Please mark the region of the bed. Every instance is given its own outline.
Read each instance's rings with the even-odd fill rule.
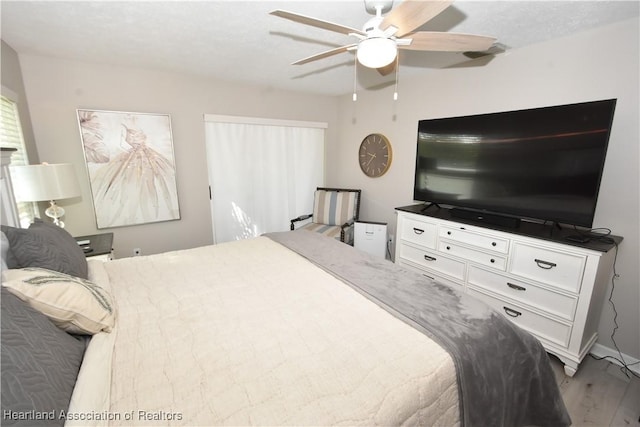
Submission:
[[[302,230],[264,235],[253,239],[107,262],[91,260],[83,266],[65,231],[41,222],[25,232],[3,226],[9,247],[2,255],[12,263],[3,273],[3,338],[2,395],[3,425],[93,425],[97,426],[198,425],[459,425],[468,426],[567,425],[571,424],[543,346],[532,337],[480,302],[389,262],[369,255],[320,234]],[[65,392],[60,391],[62,380],[20,376],[20,354],[9,357],[26,322],[10,322],[27,311],[31,317],[42,313],[63,336],[46,339],[65,343],[59,351],[52,344],[29,337],[29,358],[36,348],[74,353],[59,357],[68,362]],[[54,284],[34,285],[44,273]],[[61,312],[51,313],[52,305],[72,304]],[[48,365],[40,370],[54,376],[59,368]],[[43,257],[39,252],[52,243],[56,250]],[[42,387],[44,381],[52,381],[53,387]],[[59,397],[52,403],[48,393]],[[37,383],[36,391],[25,390]],[[42,356],[47,364],[53,356]]]

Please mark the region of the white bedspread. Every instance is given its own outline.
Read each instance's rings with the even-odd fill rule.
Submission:
[[[117,333],[117,324],[110,333],[102,332],[95,334],[85,352],[77,381],[75,385],[65,423],[65,427],[78,426],[106,426],[109,418],[111,379],[114,346]],[[108,292],[112,292],[109,279],[104,267],[105,262],[94,260],[88,260],[89,270],[89,279],[96,283],[100,283]]]
[[[291,251],[265,237],[150,256],[116,260],[104,264],[117,304],[118,315],[111,378],[109,425],[419,425],[459,425],[458,394],[454,364],[447,352],[429,338],[397,319],[338,280]]]

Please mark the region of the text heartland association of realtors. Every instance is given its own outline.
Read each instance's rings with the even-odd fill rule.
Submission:
[[[2,410],[3,420],[23,421],[26,420],[56,420],[93,421],[116,421],[120,420],[129,421],[181,421],[183,418],[183,413],[177,412],[134,410],[123,412],[98,411],[78,412],[58,411],[54,410],[50,411],[35,411],[37,410],[24,411]]]

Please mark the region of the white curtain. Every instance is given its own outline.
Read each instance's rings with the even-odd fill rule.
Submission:
[[[324,183],[324,128],[299,126],[214,121],[216,116],[205,116],[206,142],[210,183],[212,191],[212,214],[214,233],[214,242],[218,243],[254,237],[266,232],[289,230],[290,219],[312,211],[314,189]]]

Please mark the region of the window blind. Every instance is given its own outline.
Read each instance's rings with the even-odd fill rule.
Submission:
[[[13,100],[1,95],[0,116],[0,144],[4,147],[13,148],[17,150],[11,156],[11,166],[17,166],[28,165],[29,162],[25,146],[17,105]],[[17,204],[20,220],[22,227],[28,227],[32,220],[36,215],[37,209],[37,205],[33,203],[22,202]]]

